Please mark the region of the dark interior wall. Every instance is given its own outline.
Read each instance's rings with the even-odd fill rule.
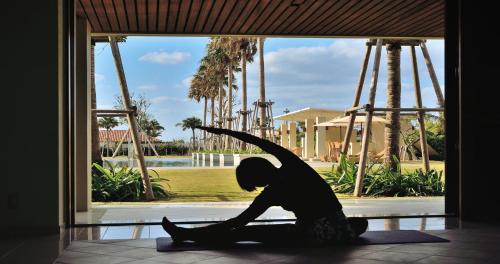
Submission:
[[[459,12],[460,18],[458,35],[459,67],[459,80],[460,84],[458,97],[460,121],[460,164],[461,168],[460,181],[460,214],[464,220],[491,220],[500,221],[500,113],[499,109],[500,103],[500,52],[499,46],[500,34],[498,9],[494,1],[485,2],[467,1],[461,0],[459,4]]]
[[[23,1],[7,1],[0,17],[4,30],[2,34],[1,76],[2,128],[2,153],[0,204],[0,228],[3,234],[7,232],[57,232],[61,223],[60,200],[61,181],[60,166],[61,142],[59,138],[62,118],[60,114],[61,101],[59,96],[62,84],[58,52],[61,47],[62,37],[58,42],[58,20],[60,20],[58,3],[63,1],[51,0],[53,1],[30,1],[29,4]]]

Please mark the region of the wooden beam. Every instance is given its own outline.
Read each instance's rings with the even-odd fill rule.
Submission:
[[[440,107],[444,108],[445,106],[444,97],[441,90],[432,62],[426,46],[425,42],[422,42],[420,46],[429,72],[430,76]]]
[[[354,126],[356,115],[356,110],[350,111],[354,108],[358,108],[360,99],[361,98],[362,90],[365,78],[371,52],[371,45],[367,45],[365,52],[365,55],[360,72],[358,81],[355,92],[355,96],[353,104],[351,109],[349,109],[350,117],[349,124],[346,131],[342,147],[341,153],[345,155],[347,153],[351,136]]]
[[[402,112],[444,112],[444,108],[422,108],[417,107],[415,108],[374,108],[370,109],[373,111],[388,112],[393,111],[393,112],[397,111]]]
[[[373,112],[372,108],[367,113],[365,123],[365,129],[363,132],[361,151],[359,166],[357,175],[356,179],[356,183],[354,192],[354,196],[361,196],[363,187],[363,180],[365,172],[368,155],[369,136],[370,134],[372,122]],[[378,79],[379,70],[381,53],[382,45],[382,39],[378,39],[377,42],[373,69],[370,87],[369,100],[369,105],[373,106],[375,102],[376,91]]]
[[[422,154],[422,158],[424,165],[425,170],[427,173],[430,169],[429,156],[426,137],[425,124],[424,116],[425,112],[420,111],[416,113],[419,124],[420,139]],[[418,70],[417,60],[414,46],[410,47],[412,64],[414,84],[416,103],[417,108],[422,108],[422,101],[420,85]]]
[[[135,115],[131,112],[127,114],[128,125],[131,131],[133,144],[136,151],[138,162],[140,169],[141,174],[144,187],[145,195],[147,200],[152,200],[155,198],[154,195],[145,163],[145,161],[141,146],[141,141],[139,135],[139,127]],[[130,111],[133,110],[135,111],[131,101],[130,96],[127,85],[124,71],[120,53],[116,40],[110,36],[109,40],[118,76],[118,78],[122,96],[123,106],[125,109]]]

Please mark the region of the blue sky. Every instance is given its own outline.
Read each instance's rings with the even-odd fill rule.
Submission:
[[[341,109],[350,108],[364,52],[366,39],[321,39],[268,38],[265,44],[266,97],[274,101],[273,111],[275,115],[281,114],[286,107],[292,111],[307,107]],[[188,139],[191,134],[174,125],[187,117],[194,116],[203,117],[203,104],[187,99],[187,92],[191,76],[196,70],[199,62],[204,53],[208,38],[194,37],[189,38],[171,37],[128,37],[126,42],[119,44],[128,85],[131,92],[136,95],[142,94],[152,101],[151,113],[166,129],[162,136],[163,140],[180,139]],[[98,108],[107,109],[114,107],[115,96],[119,94],[117,77],[109,45],[100,43],[95,47],[96,59],[96,84]],[[415,103],[409,49],[404,47],[401,56],[402,106],[413,107]],[[421,52],[417,50],[423,102],[426,107],[436,106],[436,97]],[[427,44],[442,90],[444,90],[444,42],[440,40],[430,40]],[[255,101],[258,95],[258,59],[248,66],[248,83],[249,103]],[[386,53],[384,48],[382,55],[381,66],[376,101],[376,106],[385,106],[386,78]],[[361,102],[366,103],[373,59],[372,55]]]

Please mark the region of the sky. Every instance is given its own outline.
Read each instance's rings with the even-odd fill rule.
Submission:
[[[352,105],[355,89],[365,50],[365,39],[297,38],[267,38],[265,42],[264,53],[266,88],[266,99],[274,100],[273,111],[274,115],[282,114],[286,108],[293,111],[308,107],[326,108],[344,110]],[[128,86],[131,93],[135,95],[143,95],[151,101],[150,113],[166,128],[160,139],[166,140],[179,139],[189,140],[190,133],[175,125],[190,116],[203,117],[203,104],[186,98],[191,78],[195,72],[204,53],[208,38],[196,37],[128,37],[125,43],[119,45]],[[115,97],[120,94],[116,72],[109,44],[98,43],[95,48],[95,60],[97,107],[101,109],[111,109],[115,104]],[[401,58],[402,107],[414,107],[415,103],[412,72],[409,47],[402,47]],[[437,100],[421,51],[417,48],[417,57],[424,107],[437,107]],[[427,45],[441,88],[444,94],[444,40],[428,40]],[[259,80],[258,67],[259,63],[257,55],[255,62],[248,65],[247,76],[249,105],[258,98]],[[385,107],[387,67],[386,52],[383,48],[375,106]],[[374,53],[373,48],[365,81],[361,103],[367,103]],[[241,108],[241,89],[236,92],[238,96],[236,110]],[[241,77],[236,72],[237,84],[241,87]],[[126,129],[124,125],[115,129]]]

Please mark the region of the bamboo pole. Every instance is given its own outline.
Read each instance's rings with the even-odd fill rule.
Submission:
[[[440,107],[444,108],[445,106],[444,98],[435,72],[434,69],[431,59],[426,46],[425,42],[421,42],[420,46],[429,72],[430,76]]]
[[[145,136],[146,140],[150,148],[152,149],[155,154],[158,159],[160,156],[156,150],[154,146],[151,142],[148,136],[146,134]]]
[[[365,172],[368,155],[369,136],[370,134],[372,123],[373,111],[371,108],[375,102],[376,91],[379,71],[382,43],[382,39],[377,39],[373,70],[371,80],[369,98],[369,106],[367,106],[367,113],[365,123],[365,128],[363,132],[362,141],[360,160],[359,165],[354,193],[355,196],[361,196],[363,187],[363,180]]]
[[[112,158],[115,158],[118,153],[119,150],[127,136],[130,132],[130,129],[128,129],[124,134],[121,139],[112,156]]]
[[[422,153],[422,158],[424,165],[425,170],[427,173],[430,169],[429,156],[426,137],[425,124],[424,116],[425,112],[420,111],[416,113],[419,124],[420,140]],[[414,86],[416,100],[416,104],[417,108],[422,108],[422,103],[421,90],[419,78],[417,60],[414,46],[411,46],[410,48],[413,72]]]
[[[141,147],[141,143],[139,135],[139,129],[137,121],[135,115],[132,113],[128,113],[127,118],[130,130],[132,135],[132,139],[136,152],[143,183],[145,195],[147,200],[151,200],[155,199],[154,195],[147,170],[143,153]],[[123,105],[126,110],[133,110],[134,108],[130,99],[130,95],[128,89],[120,53],[118,46],[114,37],[109,36],[109,41],[115,64],[118,76],[119,82],[120,87],[123,99]]]
[[[359,103],[365,78],[371,52],[371,45],[367,45],[364,58],[357,85],[355,92],[355,96],[354,101],[352,107],[355,108],[359,107]],[[350,118],[344,138],[341,153],[345,155],[347,153],[351,136],[354,126],[356,115],[356,109],[354,112],[350,112]]]

